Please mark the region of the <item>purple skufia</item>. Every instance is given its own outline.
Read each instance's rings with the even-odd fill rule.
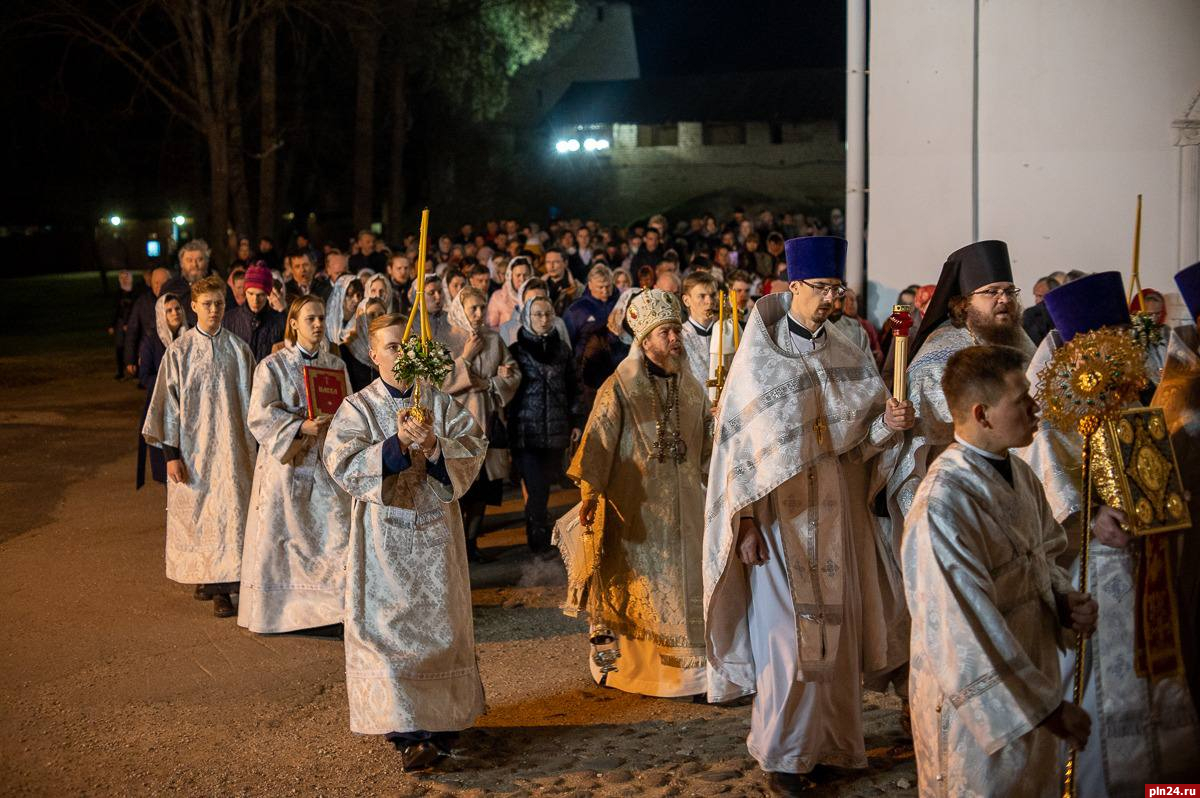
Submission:
[[[847,241],[843,238],[831,236],[812,236],[794,238],[785,242],[785,251],[788,281],[816,279],[837,279],[844,282]]]
[[[1193,320],[1200,316],[1200,261],[1179,271],[1175,276],[1175,281],[1185,303]]]
[[[1130,315],[1126,301],[1122,275],[1115,270],[1088,275],[1071,281],[1047,293],[1043,301],[1050,316],[1064,343],[1069,341],[1078,334],[1093,331],[1106,326],[1129,325]]]

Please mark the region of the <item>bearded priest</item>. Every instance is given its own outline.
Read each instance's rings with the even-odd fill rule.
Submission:
[[[833,237],[805,237],[785,243],[790,293],[764,296],[754,308],[722,395],[710,470],[706,512],[704,583],[710,700],[719,702],[756,692],[747,749],[769,776],[773,790],[786,796],[811,786],[814,769],[867,767],[862,722],[862,674],[895,665],[888,643],[890,587],[869,504],[869,461],[899,443],[897,432],[913,425],[911,405],[890,398],[872,358],[826,321],[837,297],[844,294],[846,240]]]
[[[593,629],[602,628],[615,638],[619,654],[615,671],[603,672],[592,657],[592,676],[598,683],[633,693],[659,697],[697,696],[706,692],[701,566],[705,477],[711,443],[708,405],[701,386],[686,367],[681,329],[681,309],[675,294],[651,288],[631,300],[625,317],[636,338],[632,350],[600,388],[580,444],[567,473],[582,490],[577,533],[602,535],[590,611]],[[603,528],[591,530],[602,507]]]

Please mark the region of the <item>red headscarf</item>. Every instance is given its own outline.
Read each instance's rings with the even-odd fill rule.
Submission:
[[[1166,314],[1166,304],[1161,293],[1154,289],[1146,288],[1137,293],[1135,293],[1129,305],[1131,314],[1141,311],[1143,307],[1142,300],[1142,295],[1148,298],[1157,298],[1160,303],[1160,307],[1155,316],[1155,323],[1160,325],[1165,322]]]

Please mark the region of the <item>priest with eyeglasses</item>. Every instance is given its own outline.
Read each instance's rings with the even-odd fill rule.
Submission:
[[[718,703],[755,692],[747,745],[777,794],[793,795],[843,768],[866,768],[862,714],[862,673],[885,669],[892,661],[887,639],[890,608],[884,603],[882,553],[869,508],[871,460],[899,443],[898,432],[912,425],[911,407],[891,399],[872,358],[827,321],[837,296],[844,293],[846,240],[834,237],[804,237],[785,243],[790,292],[765,296],[756,303],[727,379],[716,423],[706,506],[704,577],[709,699]]]

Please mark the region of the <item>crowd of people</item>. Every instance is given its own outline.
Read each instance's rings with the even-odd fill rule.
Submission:
[[[1176,666],[1150,674],[1136,664],[1134,630],[1152,623],[1139,608],[1165,601],[1137,571],[1142,552],[1122,510],[1080,493],[1080,441],[1037,422],[1036,376],[1051,354],[1077,334],[1131,324],[1131,311],[1150,313],[1157,334],[1147,338],[1148,404],[1170,374],[1200,372],[1196,328],[1167,328],[1162,294],[1146,289],[1129,306],[1119,273],[1054,273],[1037,281],[1024,311],[1003,241],[975,242],[949,255],[935,284],[908,286],[897,299],[915,310],[906,348],[862,316],[846,278],[841,219],[737,212],[723,223],[708,215],[671,227],[661,215],[623,231],[583,222],[523,226],[505,220],[439,237],[419,270],[415,236],[391,249],[365,230],[344,250],[299,237],[281,258],[244,238],[226,275],[213,274],[202,240],[181,247],[178,274],[156,268],[139,293],[125,273],[115,320],[118,376],[135,375],[147,392],[137,473],[167,484],[166,574],[254,633],[269,634],[343,624],[351,730],[393,741],[406,771],[433,767],[486,709],[474,648],[468,563],[480,561],[484,515],[511,480],[523,490],[526,539],[535,557],[561,556],[568,574],[563,610],[589,618],[589,669],[597,684],[644,695],[725,703],[754,695],[747,746],[777,794],[794,795],[844,770],[865,767],[862,690],[895,690],[913,735],[922,795],[1055,794],[1070,749],[1081,795],[1124,795],[1146,782],[1195,780],[1199,558],[1192,537],[1175,541],[1169,599]],[[417,307],[454,361],[441,385],[415,385],[392,370]],[[303,367],[341,371],[350,392],[332,415],[309,412]],[[1078,592],[1082,509],[1091,503],[1091,594]],[[552,488],[569,478],[580,489],[580,505],[556,520],[548,506]],[[1200,263],[1176,277],[1192,317],[1200,316]],[[1082,696],[1071,695],[1075,635],[1088,637]],[[1194,423],[1172,425],[1177,451],[1200,451]],[[908,358],[903,396],[885,380],[897,358]],[[1200,478],[1195,456],[1179,456],[1186,480]],[[1200,416],[1194,392],[1181,406]]]

